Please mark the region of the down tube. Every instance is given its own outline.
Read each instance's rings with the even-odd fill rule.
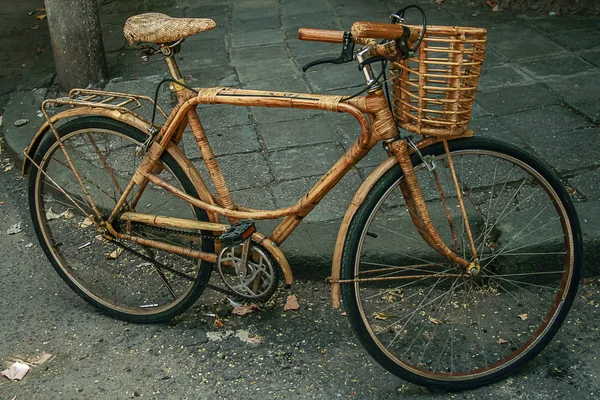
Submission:
[[[275,228],[270,237],[270,239],[278,245],[281,245],[299,224],[344,176],[357,163],[372,149],[377,142],[376,140],[368,143],[361,143],[362,138],[358,138],[347,151],[332,167],[297,203],[300,207],[300,211],[296,214],[285,217],[283,221]]]

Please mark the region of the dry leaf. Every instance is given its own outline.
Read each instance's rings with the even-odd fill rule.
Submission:
[[[28,365],[18,362],[16,362],[7,369],[0,373],[11,380],[20,380],[26,375],[30,368]]]
[[[508,341],[501,338],[499,338],[498,343],[499,344],[504,345],[502,344],[506,344],[510,343]]]
[[[429,315],[428,320],[431,322],[436,325],[441,325],[442,323],[441,321],[437,319],[430,316]]]
[[[36,8],[36,11],[43,12],[47,11],[46,10],[46,8]]]
[[[342,311],[341,316],[347,316],[347,312],[343,312]]]
[[[297,310],[301,307],[300,306],[295,295],[288,295],[287,298],[286,304],[284,306],[284,311],[293,311]]]
[[[255,311],[261,311],[261,307],[258,305],[254,303],[252,303],[248,305],[249,308]]]
[[[438,4],[443,4],[445,0],[435,0],[435,3]]]
[[[497,5],[493,7],[492,10],[494,12],[498,12],[500,11],[500,7]]]
[[[528,314],[526,313],[522,314],[520,314],[517,316],[523,320],[527,320],[528,318]]]
[[[584,278],[583,280],[583,284],[588,284],[593,282],[596,280],[593,278]]]
[[[79,227],[82,228],[86,228],[91,226],[92,225],[93,225],[92,219],[90,217],[86,217],[82,222]]]
[[[498,6],[498,2],[495,0],[487,0],[486,4],[490,7],[494,8],[494,7]]]
[[[114,251],[107,255],[107,259],[116,259],[123,253],[124,249],[120,247],[119,247],[114,250]]]
[[[213,325],[213,326],[217,328],[221,328],[225,326],[224,324],[219,317],[219,316],[217,313],[215,316],[215,321]]]
[[[248,314],[253,312],[253,311],[250,307],[244,306],[237,306],[233,308],[232,313],[233,314],[241,316]]]
[[[46,217],[48,221],[58,219],[62,217],[68,218],[67,217],[67,215],[69,212],[72,218],[72,213],[70,213],[70,210],[67,210],[59,214],[52,212],[52,208],[50,208],[46,213]]]
[[[11,164],[9,165],[4,168],[4,172],[8,172],[12,170],[14,166],[15,165]]]
[[[3,116],[0,116],[0,128],[2,126],[3,118]]]
[[[373,315],[375,319],[380,320],[386,320],[392,317],[394,317],[395,316],[391,314],[387,314],[379,312],[375,312]]]
[[[46,19],[47,15],[46,14],[43,14],[36,16],[37,21],[38,20],[42,20]]]
[[[67,219],[71,219],[75,216],[74,215],[70,209],[69,208],[66,212],[65,210],[63,217]]]
[[[21,226],[21,222],[18,223],[13,225],[12,224],[11,228],[7,229],[7,234],[10,235],[16,234],[21,232],[22,231]]]

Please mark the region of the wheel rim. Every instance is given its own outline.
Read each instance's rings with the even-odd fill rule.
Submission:
[[[186,274],[190,279],[185,279],[161,268],[156,268],[153,263],[98,237],[99,233],[93,225],[86,227],[85,215],[56,189],[57,185],[63,188],[86,211],[93,214],[72,172],[67,171],[68,164],[57,143],[52,143],[39,165],[50,177],[39,171],[36,178],[35,207],[41,233],[55,264],[77,291],[106,309],[127,315],[157,315],[172,309],[182,302],[192,291],[201,263],[197,260],[188,260],[157,249],[150,250],[131,243],[124,243],[129,247],[145,255]],[[81,175],[86,177],[84,181],[102,213],[109,214],[121,190],[126,186],[139,160],[135,155],[136,148],[140,141],[114,130],[93,128],[76,130],[63,136],[62,140]],[[173,196],[166,197],[155,188],[149,186],[138,203],[136,212],[196,219],[194,208]],[[200,249],[202,245],[201,240],[191,241],[176,235],[134,227],[132,233],[139,236]],[[181,189],[181,185],[170,168],[163,164],[163,170],[159,175]],[[99,151],[117,179],[115,183],[95,149]],[[68,209],[73,217],[64,214]],[[94,138],[95,146],[89,138]],[[127,229],[123,223],[121,230]]]
[[[497,160],[492,177],[506,176],[507,185],[500,186],[488,185],[490,202],[483,223],[473,220],[482,227],[474,234],[482,267],[482,280],[437,277],[398,281],[389,289],[365,288],[369,283],[354,283],[354,289],[361,318],[368,332],[380,351],[401,368],[421,377],[438,380],[471,380],[490,375],[515,363],[529,353],[549,331],[563,306],[573,274],[573,238],[566,211],[557,195],[542,176],[517,158],[491,151],[463,150],[452,153],[462,187],[467,189],[465,202],[473,215],[481,213],[474,204],[486,204],[479,199],[475,201],[469,196],[483,194],[487,185],[482,185],[480,192],[466,183],[465,171],[476,171],[472,162],[463,163],[467,159],[493,157]],[[365,277],[365,270],[384,269],[381,273],[367,273],[367,277],[432,273],[427,264],[439,264],[436,273],[461,273],[460,269],[451,265],[443,266],[441,258],[422,257],[417,246],[413,246],[412,253],[395,254],[395,258],[410,258],[415,268],[391,272],[387,263],[370,261],[375,252],[369,250],[370,242],[377,241],[385,230],[382,217],[377,215],[387,201],[390,211],[398,200],[400,178],[382,197],[373,209],[362,232],[355,261],[355,277]],[[541,202],[540,194],[546,194],[546,208],[533,212],[535,222],[552,210],[557,218],[546,225],[524,223],[528,205],[524,201],[516,218],[508,218],[509,213],[500,214],[494,219],[494,198],[501,199],[503,191],[517,181],[514,168],[532,174],[533,179],[517,185],[514,192],[505,198],[535,199],[537,204]],[[517,262],[504,260],[520,258],[520,263],[532,257],[557,260],[561,258],[561,267],[546,271],[510,272],[506,265]],[[547,254],[526,254],[530,247],[556,241],[556,229],[564,242],[564,251],[543,251]],[[407,242],[411,236],[406,230],[396,233],[399,244]],[[447,168],[443,154],[436,157],[438,172]],[[504,238],[510,225],[517,230],[513,240]],[[449,198],[451,213],[455,219],[457,214],[451,207],[459,202]],[[415,169],[420,177],[428,173],[421,165]],[[499,163],[513,164],[509,171],[498,167]],[[449,227],[443,236],[447,244],[451,243]],[[446,193],[451,193],[449,180],[442,184]],[[543,278],[552,282],[551,286],[534,282]],[[422,280],[433,282],[431,288],[418,288],[426,284]],[[500,230],[500,237],[489,240],[496,230]],[[459,234],[459,242],[466,242],[465,234]],[[391,303],[404,305],[406,312],[399,306],[391,307]],[[426,201],[433,194],[424,190]],[[412,226],[414,233],[412,237],[422,241]],[[547,307],[543,315],[539,309],[543,304]],[[468,259],[469,253],[463,249],[462,255]],[[513,210],[513,205],[498,210]],[[438,210],[439,219],[446,214]],[[555,232],[545,234],[551,226]],[[382,260],[380,253],[375,259]],[[426,186],[421,178],[422,188]],[[560,274],[560,281],[554,278]]]

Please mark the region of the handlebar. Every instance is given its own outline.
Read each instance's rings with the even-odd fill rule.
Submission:
[[[403,36],[407,28],[409,33],[408,38],[409,43],[417,41],[421,31],[421,27],[398,24],[389,24],[370,22],[355,22],[352,26],[351,31],[353,38],[353,42],[359,44],[365,44],[368,39],[387,39],[394,40]],[[315,29],[311,28],[300,28],[298,32],[298,39],[302,40],[333,43],[343,43],[344,31]]]
[[[308,28],[299,28],[298,35],[298,39],[301,40],[321,42],[336,43],[343,43],[344,31],[331,30],[327,30]]]

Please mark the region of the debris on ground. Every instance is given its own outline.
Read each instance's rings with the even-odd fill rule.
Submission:
[[[16,362],[7,369],[2,371],[0,374],[12,381],[17,380],[21,380],[27,373],[31,369],[28,365],[20,362]]]
[[[69,209],[59,214],[54,213],[51,207],[46,213],[46,217],[48,221],[59,219],[63,217],[67,218],[68,219],[72,218],[73,214],[72,213]]]
[[[16,120],[14,123],[15,126],[18,127],[22,126],[30,122],[29,121],[28,119],[18,119],[20,120]]]
[[[215,321],[213,325],[214,327],[219,328],[223,328],[225,326],[224,324],[220,318],[218,314],[216,314],[215,317]]]
[[[301,307],[300,306],[295,295],[288,295],[287,298],[286,304],[284,306],[284,311],[293,311],[297,310]]]
[[[8,235],[12,235],[20,233],[22,231],[21,226],[21,222],[18,223],[13,225],[11,228],[7,229],[7,233]]]
[[[237,306],[233,308],[232,313],[233,314],[241,316],[248,314],[253,312],[253,311],[250,307],[244,306]]]

